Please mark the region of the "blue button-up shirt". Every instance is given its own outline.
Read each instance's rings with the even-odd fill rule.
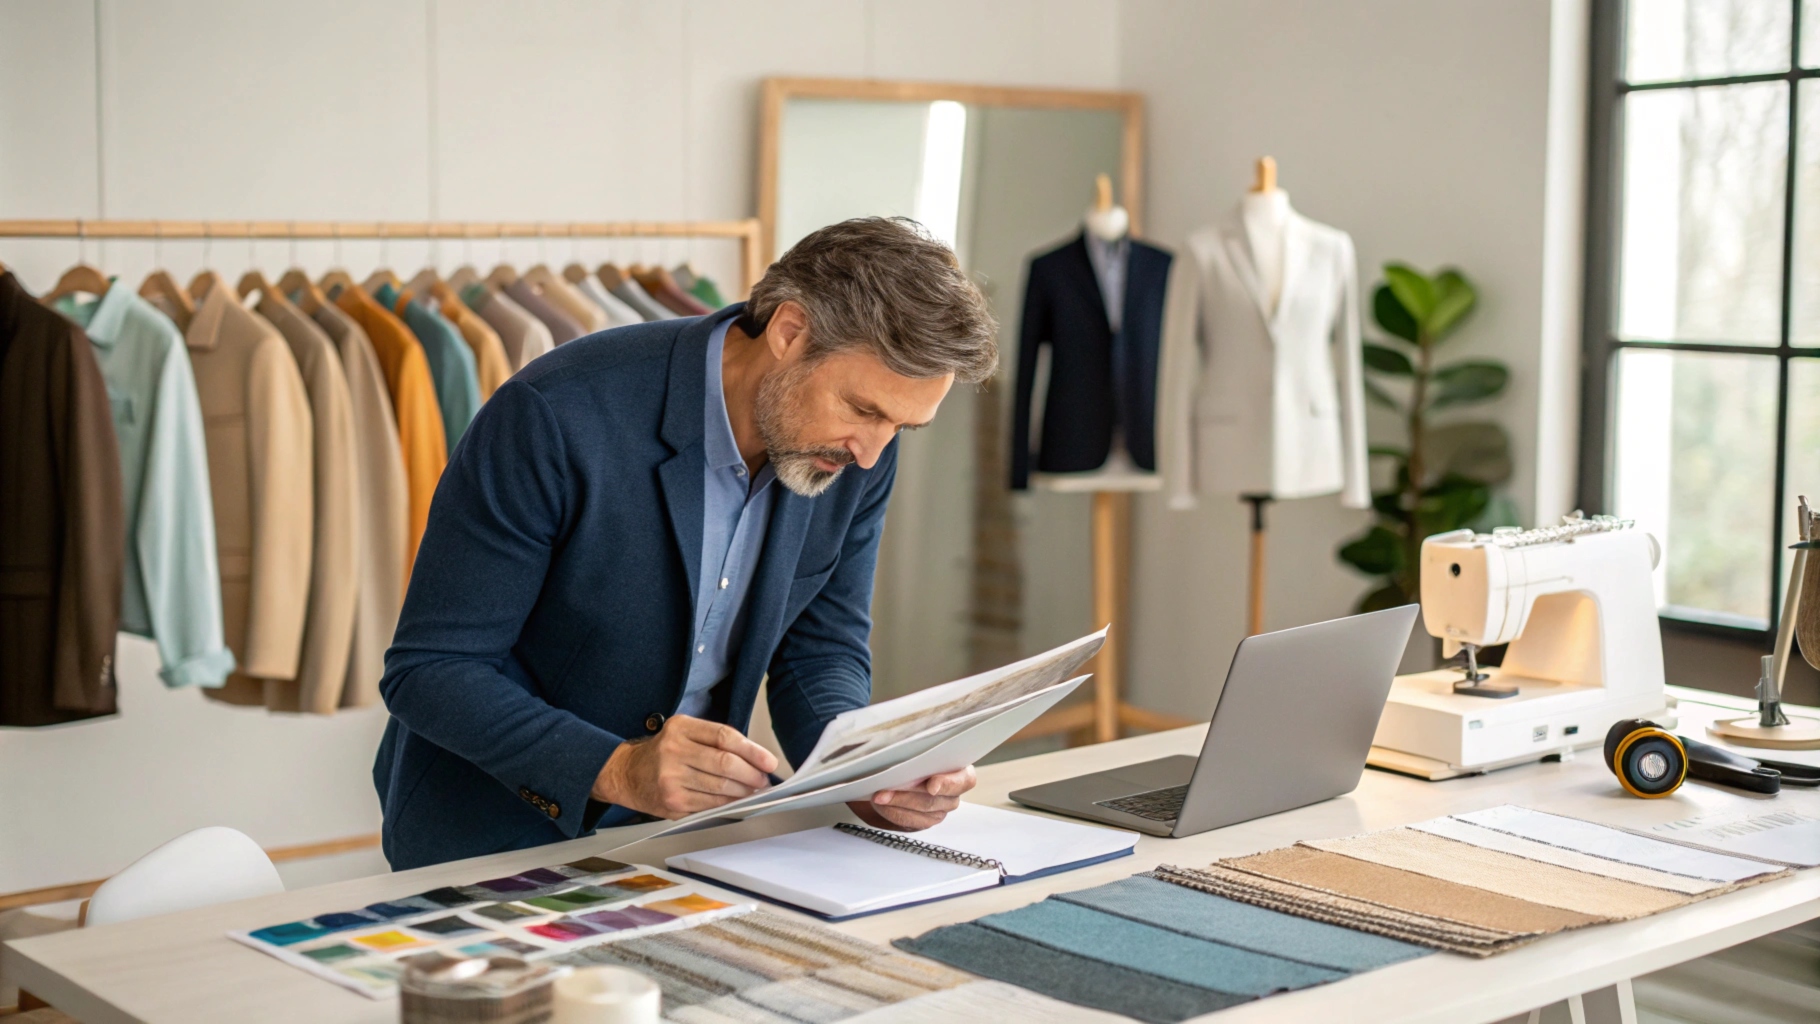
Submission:
[[[707,345],[704,414],[704,509],[702,544],[690,667],[678,713],[699,717],[709,709],[711,689],[729,676],[745,627],[748,598],[772,512],[774,472],[769,462],[755,475],[749,473],[733,435],[722,386],[722,361],[725,336],[733,321],[730,317],[715,328]]]

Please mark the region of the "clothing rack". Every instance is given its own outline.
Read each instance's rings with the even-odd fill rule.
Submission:
[[[740,249],[740,297],[744,297],[763,272],[760,251],[761,223],[755,218],[720,221],[644,221],[592,222],[523,221],[509,222],[451,221],[388,222],[378,221],[240,221],[39,219],[0,220],[0,238],[147,239],[158,241],[188,239],[217,240],[370,240],[415,239],[441,240],[629,238],[720,238],[738,241]]]

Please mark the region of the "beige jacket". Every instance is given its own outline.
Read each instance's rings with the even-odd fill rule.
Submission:
[[[313,317],[335,342],[348,383],[356,445],[360,521],[358,530],[357,610],[347,676],[341,698],[342,707],[366,707],[379,701],[378,684],[384,670],[384,655],[395,631],[404,593],[409,515],[409,493],[401,446],[385,375],[368,336],[352,317],[330,302],[316,309]]]
[[[350,392],[340,358],[332,341],[306,314],[280,296],[265,295],[256,310],[281,333],[297,363],[309,400],[313,430],[314,468],[314,537],[309,601],[299,669],[295,681],[267,680],[264,703],[271,710],[332,714],[340,704],[349,664],[357,607],[360,491],[357,469],[358,458]]]
[[[203,414],[222,591],[225,636],[240,666],[222,688],[205,691],[212,697],[240,704],[264,704],[266,679],[296,679],[309,600],[314,534],[314,453],[309,399],[298,366],[283,338],[265,320],[239,303],[223,284],[206,294],[185,333]]]

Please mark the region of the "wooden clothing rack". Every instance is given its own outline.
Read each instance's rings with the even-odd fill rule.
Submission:
[[[0,220],[0,237],[33,238],[186,240],[350,240],[426,239],[439,240],[630,238],[725,238],[740,243],[740,279],[738,293],[742,298],[762,274],[759,220],[752,218],[722,221],[626,221],[584,222],[525,221],[507,222],[453,221],[388,222],[376,221],[241,221],[44,219]]]

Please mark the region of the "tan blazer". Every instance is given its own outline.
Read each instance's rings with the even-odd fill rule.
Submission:
[[[384,372],[366,332],[341,308],[328,302],[314,310],[314,319],[336,343],[348,385],[356,444],[360,523],[356,533],[358,549],[358,601],[347,676],[342,690],[341,707],[366,707],[379,701],[378,684],[384,670],[384,655],[396,628],[403,599],[409,518],[409,492],[401,445]]]
[[[297,363],[310,402],[314,456],[314,533],[310,593],[300,664],[296,680],[266,680],[265,701],[267,709],[331,714],[340,706],[350,658],[358,596],[358,533],[361,498],[357,468],[356,437],[347,378],[333,342],[308,316],[281,296],[265,295],[256,309],[281,333]]]
[[[202,300],[185,334],[203,413],[222,588],[224,635],[240,666],[222,688],[205,691],[212,697],[233,703],[264,704],[265,679],[296,679],[309,600],[314,534],[314,453],[309,400],[298,366],[283,338],[268,322],[239,303],[225,286],[216,285]]]

